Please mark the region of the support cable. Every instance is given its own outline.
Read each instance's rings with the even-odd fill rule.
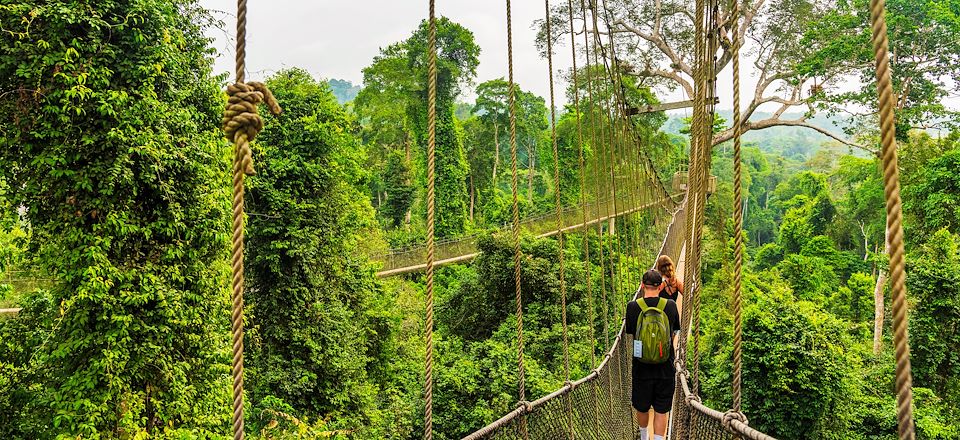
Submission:
[[[896,364],[896,380],[898,431],[900,440],[914,440],[915,432],[912,415],[912,386],[906,298],[905,269],[902,217],[897,151],[895,132],[894,100],[889,59],[889,45],[885,15],[885,0],[871,0],[870,13],[872,32],[871,38],[876,62],[875,67],[878,87],[882,152],[881,156],[884,174],[884,191],[886,203],[886,224],[889,248],[889,271],[892,300],[894,340]]]
[[[243,346],[244,272],[244,184],[246,176],[255,174],[250,143],[264,126],[257,111],[259,103],[264,102],[273,114],[279,114],[281,110],[273,95],[264,84],[256,82],[245,83],[245,59],[247,8],[247,0],[238,0],[236,58],[236,81],[227,88],[228,100],[222,122],[227,139],[235,143],[232,173],[232,250],[231,254],[232,288],[231,299],[232,377],[232,395],[233,399],[232,430],[234,440],[243,440],[245,436],[244,425]]]
[[[554,185],[557,235],[559,267],[559,274],[561,305],[564,373],[564,382],[569,384],[570,378],[567,308],[566,274],[565,263],[565,239],[563,231],[563,222],[561,198],[560,172],[558,144],[556,126],[556,110],[553,68],[552,39],[552,22],[550,14],[550,0],[545,0],[545,18],[547,49],[551,126],[551,135],[554,171]],[[568,393],[565,398],[567,414],[568,432],[568,438],[573,439],[573,414],[571,398]]]
[[[524,353],[523,322],[521,279],[521,273],[522,253],[520,245],[520,235],[518,189],[516,117],[516,86],[514,80],[512,37],[512,21],[511,0],[506,0],[506,8],[508,63],[509,103],[511,156],[512,188],[512,234],[514,250],[514,272],[515,290],[517,342],[518,382],[518,395],[521,405],[526,403]],[[521,432],[524,439],[528,438],[526,419],[525,414],[521,421]]]
[[[436,146],[436,106],[437,84],[437,66],[435,0],[429,0],[428,71],[428,102],[427,201],[427,230],[426,234],[427,246],[426,277],[426,308],[425,337],[426,345],[425,368],[425,403],[424,440],[432,440],[433,368],[434,287],[435,231],[435,168]]]
[[[741,143],[740,81],[739,51],[741,43],[739,35],[739,0],[733,0],[732,15],[732,36],[733,102],[734,182],[734,280],[733,307],[734,325],[733,348],[732,407],[729,417],[738,419],[746,424],[746,418],[742,411],[742,314],[744,241],[743,236],[742,166]],[[738,440],[742,437],[734,432],[734,438]]]

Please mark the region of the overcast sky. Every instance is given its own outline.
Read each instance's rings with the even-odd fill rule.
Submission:
[[[248,76],[261,79],[283,67],[303,67],[318,77],[345,79],[359,85],[362,81],[361,69],[369,65],[381,48],[407,38],[427,14],[427,2],[422,0],[365,0],[343,1],[319,0],[251,0],[249,4],[247,56]],[[507,76],[506,28],[504,2],[485,0],[442,0],[437,2],[437,14],[446,16],[473,31],[481,52],[476,83]],[[534,43],[535,37],[534,20],[544,17],[544,5],[541,1],[513,1],[514,63],[515,81],[522,87],[548,99],[547,62],[539,57]],[[214,15],[225,22],[226,32],[218,31],[214,34],[216,47],[221,54],[216,63],[217,72],[233,71],[235,11],[235,0],[201,0],[202,5],[214,11]],[[555,69],[570,69],[569,46],[554,61]],[[562,100],[563,83],[559,81],[556,87],[558,100]]]
[[[428,13],[426,0],[249,0],[248,9],[247,69],[249,79],[263,79],[278,70],[287,67],[300,67],[323,79],[346,79],[359,86],[362,81],[361,69],[369,65],[381,48],[407,38]],[[449,17],[472,31],[481,51],[476,83],[507,76],[507,53],[505,31],[505,2],[501,0],[439,0],[437,4],[437,14]],[[544,18],[544,3],[538,0],[516,0],[512,2],[515,81],[524,89],[532,91],[548,100],[547,62],[539,56],[535,46],[535,20]],[[224,22],[225,29],[210,31],[219,54],[216,63],[216,72],[233,72],[236,0],[200,0],[201,5],[213,11],[214,16]],[[731,69],[725,69],[718,79],[719,109],[731,109]],[[554,71],[567,71],[571,65],[568,45],[555,48]],[[751,96],[755,83],[748,59],[742,63],[742,89],[745,96]],[[555,74],[558,107],[565,101],[564,92],[566,85],[561,76]],[[663,102],[688,99],[676,92],[660,96]],[[952,107],[958,107],[957,96],[946,102]],[[472,93],[460,100],[473,101]]]

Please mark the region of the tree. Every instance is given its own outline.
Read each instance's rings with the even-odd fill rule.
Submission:
[[[929,236],[934,232],[943,228],[955,233],[960,231],[960,148],[956,148],[929,162],[920,170],[915,184],[904,189],[904,210],[909,213],[909,226],[912,233],[917,234],[921,237],[918,241],[923,241],[922,236]]]
[[[338,103],[343,104],[350,102],[356,97],[361,87],[356,85],[349,81],[340,79],[329,79],[327,82],[332,92],[337,99]]]
[[[843,438],[842,414],[837,415],[851,392],[850,376],[859,366],[858,358],[850,355],[852,346],[843,323],[824,310],[819,303],[797,300],[801,292],[794,292],[772,271],[746,274],[743,320],[743,396],[744,412],[749,415],[751,427],[782,439],[825,438]],[[705,342],[702,349],[703,361],[703,394],[709,407],[729,407],[732,354],[731,314],[727,311],[730,290],[720,286],[730,286],[731,279],[728,272],[706,287],[704,309]]]
[[[846,104],[853,101],[870,110],[861,116],[876,117],[876,108],[867,0],[739,0],[739,27],[734,30],[731,3],[720,2],[717,19],[719,48],[717,72],[730,68],[732,38],[735,31],[742,42],[757,48],[753,67],[757,80],[755,89],[743,92],[748,99],[743,114],[743,132],[778,126],[802,127],[814,130],[845,145],[873,151],[870,147],[857,144],[811,121],[816,112],[836,113],[851,108]],[[957,1],[919,3],[908,0],[888,2],[887,13],[891,45],[894,85],[898,105],[912,114],[903,118],[907,126],[928,126],[936,124],[947,112],[940,102],[942,97],[957,92],[959,85],[947,79],[960,76],[960,46],[944,43],[958,40]],[[598,13],[601,33],[614,35],[621,64],[628,66],[631,74],[647,84],[666,90],[682,89],[686,96],[693,97],[694,15],[691,3],[675,0],[662,0],[651,3],[638,0],[608,3]],[[555,6],[555,41],[563,41],[562,34],[566,31],[567,4]],[[728,129],[714,136],[714,145],[731,139],[734,130]],[[575,20],[593,24],[591,17],[574,10]],[[849,94],[845,85],[857,80],[863,87]],[[776,109],[766,117],[760,117],[760,110],[772,106]],[[850,125],[853,132],[865,126],[861,120]],[[593,25],[585,28],[592,33]]]
[[[549,127],[547,119],[548,110],[542,97],[521,89],[518,85],[514,84],[515,89],[516,109],[515,119],[518,154],[518,167],[525,165],[527,181],[527,204],[533,206],[534,182],[537,176],[537,163],[552,163],[552,151],[547,151],[550,140],[545,130]],[[493,164],[490,181],[496,186],[501,162],[509,166],[510,156],[510,132],[509,83],[502,78],[482,82],[477,87],[477,98],[473,111],[486,130],[492,133],[493,148],[488,149]]]
[[[436,234],[441,237],[460,234],[466,229],[468,200],[467,187],[468,167],[465,156],[461,133],[454,117],[455,100],[464,85],[470,82],[476,74],[480,48],[476,45],[472,32],[447,18],[441,16],[437,21],[436,165]],[[395,134],[384,145],[397,148],[399,138],[403,138],[410,158],[409,145],[419,145],[419,166],[421,182],[425,182],[426,157],[425,153],[428,141],[427,113],[428,89],[428,23],[424,20],[408,39],[383,49],[372,65],[364,69],[364,88],[357,97],[361,118],[381,119],[393,127],[387,132]]]
[[[254,158],[259,173],[250,179],[247,275],[252,327],[247,336],[253,403],[275,396],[299,411],[333,419],[344,428],[356,429],[376,417],[377,401],[372,378],[380,356],[379,346],[390,341],[390,329],[372,310],[383,307],[376,299],[381,290],[370,266],[361,256],[360,243],[370,239],[374,224],[371,206],[362,195],[364,152],[355,134],[354,123],[337,102],[328,87],[298,68],[280,72],[266,81],[285,111],[281,117],[267,116]]]
[[[910,340],[915,381],[917,386],[930,388],[946,402],[954,402],[954,411],[960,411],[955,402],[960,402],[960,286],[960,237],[945,230],[933,234],[928,241],[908,258],[907,282],[910,294],[915,300],[910,316]]]
[[[67,1],[26,1],[0,6],[0,24],[5,36],[0,45],[0,174],[17,191],[10,193],[12,204],[25,206],[34,237],[30,247],[41,269],[54,279],[51,288],[24,299],[24,312],[0,337],[3,341],[23,341],[24,346],[0,348],[0,361],[17,374],[1,391],[0,436],[7,438],[74,438],[170,436],[206,437],[228,429],[229,388],[223,373],[227,367],[226,265],[228,148],[218,128],[224,100],[213,76],[205,29],[213,20],[193,1],[104,1],[86,4]]]
[[[893,0],[886,3],[886,8],[891,59],[890,65],[895,97],[895,108],[898,139],[906,141],[909,130],[939,127],[956,127],[960,120],[960,113],[948,110],[942,103],[943,99],[960,90],[960,85],[951,80],[960,74],[960,46],[950,43],[960,40],[960,1],[919,2],[911,0]],[[828,3],[829,7],[819,18],[810,22],[800,43],[808,44],[823,40],[830,43],[818,47],[809,57],[798,64],[797,70],[811,76],[828,79],[832,70],[841,73],[822,90],[818,106],[832,113],[847,113],[854,117],[853,124],[861,124],[875,120],[877,109],[874,58],[870,43],[871,28],[867,12],[870,5],[869,0],[836,0]],[[861,85],[852,91],[838,83],[852,77],[858,79]],[[866,108],[866,112],[851,111],[850,108]]]

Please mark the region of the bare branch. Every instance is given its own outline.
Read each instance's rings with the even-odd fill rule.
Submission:
[[[674,49],[670,47],[660,35],[658,31],[654,34],[649,34],[636,27],[630,25],[621,20],[617,20],[614,24],[622,27],[628,31],[653,44],[665,55],[670,59],[671,63],[687,75],[692,76],[692,70],[690,66],[684,62]]]
[[[830,138],[850,147],[857,148],[874,155],[878,154],[876,150],[849,141],[827,130],[807,122],[804,118],[794,120],[774,118],[769,118],[758,121],[744,121],[741,127],[741,134],[751,130],[759,130],[777,126],[781,126],[802,127],[814,130]],[[714,136],[714,145],[727,141],[733,138],[733,129],[729,128]]]

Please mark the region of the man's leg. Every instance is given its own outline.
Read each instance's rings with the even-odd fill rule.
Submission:
[[[635,408],[634,411],[635,417],[639,427],[643,427],[644,428],[648,426],[649,420],[649,412],[645,412],[637,411]]]
[[[667,428],[668,420],[668,414],[656,412],[654,416],[654,436],[665,436]]]

